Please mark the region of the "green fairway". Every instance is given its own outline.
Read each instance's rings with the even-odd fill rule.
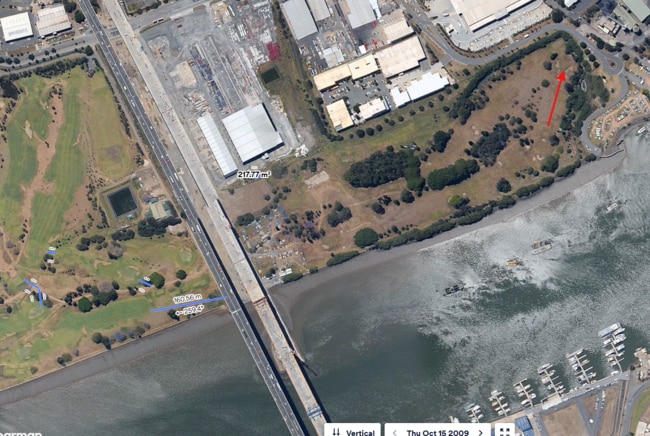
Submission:
[[[54,193],[49,195],[36,192],[32,206],[32,229],[28,246],[29,266],[35,267],[40,261],[42,255],[47,248],[49,241],[63,230],[64,220],[64,213],[72,206],[74,193],[83,182],[84,174],[83,156],[78,141],[82,120],[82,106],[78,104],[80,88],[83,84],[80,80],[87,80],[80,70],[74,70],[75,74],[71,74],[63,95],[64,105],[65,121],[60,129],[56,144],[56,153],[45,173],[44,180],[54,182]]]
[[[8,154],[0,180],[1,184],[0,209],[0,220],[6,232],[13,238],[17,238],[21,231],[20,215],[23,198],[21,185],[28,186],[36,175],[38,163],[36,155],[36,148],[39,142],[36,137],[30,139],[25,132],[25,122],[29,121],[32,131],[41,138],[46,137],[48,125],[51,121],[50,112],[43,106],[47,105],[51,81],[35,76],[25,79],[21,79],[17,85],[26,91],[21,94],[16,106],[8,118],[6,131]]]
[[[140,320],[154,307],[144,298],[131,298],[125,297],[125,299],[112,302],[106,307],[95,308],[90,312],[85,314],[75,309],[71,310],[65,312],[62,317],[56,328],[58,330],[76,332],[80,335],[80,331],[84,326],[88,332],[101,331],[107,331],[131,324]]]
[[[90,84],[88,95],[92,103],[88,106],[87,117],[93,128],[88,131],[89,139],[98,157],[97,164],[102,174],[112,180],[117,180],[131,173],[135,166],[129,155],[127,145],[128,139],[125,134],[119,118],[119,113],[115,104],[112,93],[106,81],[102,72],[97,72]]]

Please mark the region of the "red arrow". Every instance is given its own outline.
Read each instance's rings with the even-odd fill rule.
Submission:
[[[551,124],[552,117],[556,106],[557,101],[561,87],[563,81],[566,81],[566,76],[563,70],[557,77],[559,81],[555,96],[553,103],[548,120],[547,125],[548,126],[552,125]]]

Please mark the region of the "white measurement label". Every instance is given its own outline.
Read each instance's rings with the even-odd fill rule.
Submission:
[[[240,179],[266,179],[270,178],[271,174],[271,171],[262,172],[258,170],[245,170],[243,171],[238,171],[237,174],[237,178]]]
[[[204,305],[198,305],[196,306],[191,306],[184,308],[181,310],[175,312],[176,316],[194,314],[202,312],[204,309]]]
[[[201,294],[185,294],[187,295],[173,297],[173,302],[176,304],[180,304],[187,303],[189,302],[202,300],[203,298]]]

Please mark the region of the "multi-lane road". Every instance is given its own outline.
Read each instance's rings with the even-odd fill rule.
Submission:
[[[96,36],[100,46],[118,83],[127,99],[144,134],[160,163],[162,169],[170,183],[179,205],[185,211],[187,224],[192,228],[197,245],[205,260],[223,295],[227,297],[225,301],[242,336],[289,430],[291,435],[305,435],[304,430],[294,411],[291,403],[278,375],[258,338],[257,332],[253,327],[237,295],[232,289],[210,240],[207,236],[189,196],[179,178],[166,150],[147,115],[105,32],[91,6],[89,0],[80,0],[80,7]]]

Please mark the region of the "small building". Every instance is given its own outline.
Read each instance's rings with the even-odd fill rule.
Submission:
[[[407,91],[403,90],[399,87],[394,87],[389,91],[394,103],[397,108],[401,107],[407,104],[411,101],[410,97]]]
[[[222,120],[225,127],[243,163],[245,164],[282,145],[283,141],[274,126],[263,104],[261,103],[255,106],[250,106],[232,114]]]
[[[339,65],[314,76],[313,78],[316,88],[321,91],[334,87],[338,83],[349,78],[357,80],[379,71],[379,67],[375,59],[372,54],[368,54],[344,64]]]
[[[39,37],[43,38],[50,35],[56,34],[60,32],[66,31],[71,29],[71,24],[63,4],[59,4],[51,7],[38,10],[36,14],[36,25]]]
[[[173,214],[169,205],[165,200],[161,202],[155,203],[150,205],[151,216],[157,220],[162,218],[171,217]]]
[[[300,40],[317,32],[317,28],[313,18],[306,4],[305,0],[290,0],[280,4],[280,6],[286,18],[293,35],[296,40]]]
[[[570,8],[571,7],[575,4],[578,3],[579,0],[564,0],[564,4],[566,8]]]
[[[373,118],[389,111],[390,110],[384,98],[376,98],[372,100],[359,106],[359,115],[363,121],[365,121]]]
[[[412,81],[410,86],[407,87],[407,91],[411,100],[414,101],[432,94],[440,90],[449,85],[449,81],[446,77],[442,77],[440,73],[426,73],[418,80]]]
[[[421,60],[426,59],[426,56],[423,50],[420,42],[418,36],[414,36],[400,42],[385,47],[375,53],[375,57],[379,63],[380,69],[386,78],[390,78],[404,72],[418,67]]]
[[[347,108],[345,101],[342,99],[337,101],[326,106],[327,111],[331,121],[334,128],[337,132],[344,130],[354,125],[354,123]]]
[[[29,15],[26,11],[22,13],[16,14],[6,17],[0,19],[0,26],[2,27],[3,35],[5,42],[9,42],[33,36],[33,32]]]

